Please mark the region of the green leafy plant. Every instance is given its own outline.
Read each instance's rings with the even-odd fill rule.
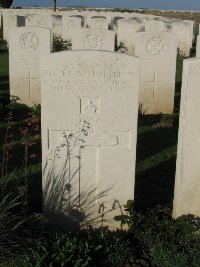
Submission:
[[[114,220],[117,221],[121,222],[121,228],[122,230],[123,226],[127,224],[128,228],[129,226],[129,229],[132,223],[132,217],[134,213],[134,204],[133,200],[128,200],[126,204],[126,205],[123,206],[126,213],[125,215],[122,211],[122,207],[120,206],[119,201],[115,200],[115,203],[118,203],[118,204],[120,208],[121,214],[114,217]]]
[[[63,40],[63,38],[59,35],[54,34],[53,37],[53,44],[52,48],[53,52],[57,52],[67,50],[70,45],[71,47],[71,41],[69,40]]]
[[[35,244],[35,249],[31,251],[21,258],[19,261],[20,266],[28,267],[29,266],[47,267],[52,266],[64,266],[68,267],[72,266],[77,267],[84,267],[89,266],[92,259],[92,254],[97,251],[102,247],[100,246],[89,243],[85,240],[78,236],[73,236],[69,234],[63,234],[61,235],[57,235],[53,238],[52,238],[47,241],[40,242]]]
[[[126,53],[128,50],[128,49],[125,45],[123,41],[119,41],[121,42],[117,42],[116,49],[116,51],[118,51],[122,53]]]

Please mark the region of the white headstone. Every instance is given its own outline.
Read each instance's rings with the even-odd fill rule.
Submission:
[[[98,217],[98,210],[101,203],[105,205],[105,220],[110,227],[115,228],[117,223],[113,221],[114,214],[120,214],[118,203],[113,210],[113,203],[116,199],[122,205],[129,199],[133,199],[134,195],[135,160],[137,127],[139,73],[139,58],[110,52],[94,51],[70,51],[51,54],[42,58],[42,130],[43,174],[44,211],[50,219],[57,223],[61,214],[67,218],[70,206],[79,211],[84,210],[88,216],[88,221]]]
[[[142,32],[136,34],[136,38],[135,55],[140,58],[140,87],[139,98],[140,106],[145,114],[173,113],[174,103],[175,80],[176,64],[177,42],[177,36],[174,34],[166,32]]]
[[[200,35],[197,36],[196,50],[196,57],[200,57]]]
[[[82,29],[76,30],[72,36],[72,50],[79,50],[83,49],[92,50],[99,50],[114,51],[115,40],[115,36],[114,32],[109,30],[98,29],[84,28],[86,29]]]
[[[62,37],[63,32],[62,21],[62,16],[60,15],[52,15],[53,33],[54,34]]]
[[[135,51],[135,35],[137,31],[138,25],[137,26],[138,22],[135,20],[121,19],[117,21],[117,42],[118,46],[119,46],[121,42],[122,42],[127,50],[126,52],[129,54],[134,55]]]
[[[53,28],[53,24],[52,15],[33,14],[31,14],[26,16],[26,26],[31,27],[38,27],[50,29],[52,30]]]
[[[182,21],[178,22],[172,22],[171,31],[171,32],[176,34],[178,38],[178,45],[179,53],[184,56],[187,57],[191,56],[190,55],[191,41],[192,43],[191,36],[191,25],[185,22],[181,22]]]
[[[200,73],[200,58],[195,58],[193,59],[184,60],[183,75],[183,81],[181,93],[181,102],[179,126],[178,144],[176,168],[175,188],[174,195],[173,216],[178,217],[184,214],[193,214],[200,217],[200,163],[200,127],[199,120],[200,114],[199,95]]]
[[[79,17],[70,17],[67,15],[63,15],[62,19],[63,25],[63,38],[64,40],[68,40],[68,41],[72,39],[72,34],[77,30],[81,28],[82,28],[82,19]]]
[[[9,65],[10,87],[10,96],[16,96],[20,98],[20,102],[28,105],[39,104],[41,99],[40,92],[40,59],[41,55],[49,54],[51,50],[51,44],[50,39],[51,37],[50,30],[37,27],[19,27],[21,28],[11,29],[10,33],[9,56]]]
[[[145,22],[145,31],[148,32],[156,32],[163,31],[167,31],[167,27],[163,21],[153,20],[149,20]]]
[[[108,22],[106,18],[104,17],[92,17],[94,18],[90,18],[90,22],[89,24],[90,28],[101,29],[108,29]]]

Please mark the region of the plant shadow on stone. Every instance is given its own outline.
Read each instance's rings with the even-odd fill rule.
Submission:
[[[112,188],[112,186],[98,193],[99,188],[92,185],[91,181],[84,182],[85,184],[81,181],[81,151],[86,146],[84,138],[87,137],[90,124],[84,121],[82,128],[79,132],[63,133],[63,137],[60,145],[51,150],[45,162],[43,169],[44,184],[43,185],[44,212],[53,226],[59,229],[66,230],[72,230],[76,231],[82,228],[88,229],[101,223],[101,214],[98,214],[97,202],[100,203],[101,199],[108,195]],[[78,165],[75,169],[73,166],[74,160]],[[110,208],[104,213],[106,214],[113,210]],[[96,213],[94,213],[94,206],[97,206]]]

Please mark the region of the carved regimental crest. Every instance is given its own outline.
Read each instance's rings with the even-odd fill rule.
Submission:
[[[39,45],[39,39],[37,35],[35,33],[31,32],[27,32],[23,34],[20,38],[20,44],[21,48],[25,50],[30,51],[36,50]]]
[[[162,37],[157,36],[150,38],[148,42],[147,41],[147,45],[146,48],[148,53],[154,56],[155,56],[159,55],[158,56],[163,54],[166,48],[166,45],[163,39],[160,38]]]
[[[84,44],[83,44],[85,49],[89,49],[102,50],[103,48],[103,41],[101,37],[97,35],[93,34],[90,34],[86,36],[84,40]]]

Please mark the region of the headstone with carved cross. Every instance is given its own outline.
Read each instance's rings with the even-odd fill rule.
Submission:
[[[50,30],[41,28],[33,27],[19,27],[21,28],[12,29],[10,32],[9,57],[9,64],[10,86],[10,95],[13,96],[18,97],[22,103],[32,106],[34,104],[39,104],[41,99],[40,92],[40,57],[45,54],[49,54],[51,50],[51,37]]]
[[[44,210],[50,221],[69,227],[69,218],[78,216],[83,219],[80,223],[98,224],[100,218],[103,214],[105,224],[113,228],[117,226],[113,219],[116,214],[121,215],[119,205],[123,206],[128,199],[133,199],[134,193],[135,159],[136,147],[138,100],[139,78],[139,59],[135,57],[116,53],[101,51],[72,51],[57,53],[43,57],[42,62],[42,138],[43,160],[43,178]]]
[[[152,31],[146,32],[137,33],[136,36],[135,54],[140,58],[140,85],[139,100],[140,104],[141,112],[147,114],[160,114],[158,113],[168,114],[173,113],[174,103],[175,79],[176,66],[177,44],[177,39],[176,35],[171,33],[165,32],[157,32]]]

